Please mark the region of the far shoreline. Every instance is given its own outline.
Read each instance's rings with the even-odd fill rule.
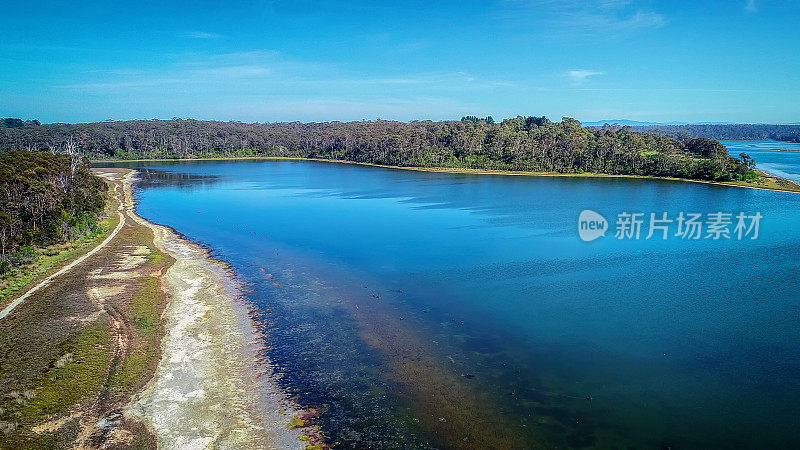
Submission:
[[[800,193],[800,184],[791,180],[770,174],[762,170],[756,169],[759,174],[759,180],[764,179],[775,185],[763,186],[754,186],[745,181],[735,182],[725,182],[673,177],[660,177],[648,175],[616,174],[607,174],[590,172],[576,173],[542,172],[460,168],[437,167],[399,166],[334,159],[272,156],[254,156],[252,157],[216,157],[161,159],[113,159],[89,160],[93,167],[104,167],[100,164],[109,163],[199,161],[244,161],[248,160],[263,161],[274,160],[323,162],[412,171],[460,174],[514,176],[545,177],[609,178],[621,178],[688,182],[731,187],[792,193],[796,194]]]

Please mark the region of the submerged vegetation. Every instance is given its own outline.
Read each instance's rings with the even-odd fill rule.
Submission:
[[[409,123],[383,120],[350,122],[302,123],[251,123],[186,120],[147,120],[77,124],[24,125],[11,128],[0,128],[0,150],[25,148],[44,150],[58,147],[70,139],[75,139],[78,152],[92,159],[138,159],[228,157],[291,157],[332,159],[383,165],[567,173],[591,173],[672,177],[718,181],[747,181],[758,177],[749,158],[732,158],[719,142],[704,138],[675,138],[653,133],[636,132],[628,127],[595,128],[582,126],[576,119],[563,118],[561,122],[552,122],[545,117],[517,117],[497,123],[492,117],[465,116],[461,121],[414,121]]]

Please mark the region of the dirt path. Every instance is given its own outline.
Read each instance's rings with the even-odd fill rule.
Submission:
[[[259,337],[233,278],[224,265],[209,258],[206,249],[184,239],[166,227],[155,225],[135,215],[131,187],[134,173],[125,169],[101,169],[100,174],[113,184],[119,203],[120,224],[104,242],[27,292],[0,323],[0,449],[55,448],[204,448],[326,448],[311,413],[299,409],[276,383],[269,365],[259,361]]]
[[[0,321],[7,316],[18,306],[34,293],[49,285],[56,279],[69,271],[74,267],[82,263],[100,250],[113,240],[125,224],[125,216],[122,212],[125,206],[123,197],[115,184],[116,197],[120,200],[120,205],[118,209],[119,218],[119,222],[115,229],[110,233],[108,237],[95,247],[85,254],[66,265],[59,270],[31,288],[8,305],[0,312]]]
[[[160,318],[169,298],[160,288],[161,276],[174,261],[154,247],[152,230],[133,221],[132,199],[123,189],[123,179],[133,176],[128,170],[108,170],[101,173],[113,187],[119,205],[120,223],[103,242],[28,291],[0,323],[0,449],[37,448],[153,448],[156,441],[143,424],[123,415],[121,408],[147,383],[157,365],[164,328]]]

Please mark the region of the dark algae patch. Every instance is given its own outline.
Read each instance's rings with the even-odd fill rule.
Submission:
[[[300,406],[321,411],[317,420],[325,434],[327,442],[335,448],[427,448],[428,444],[415,421],[389,393],[397,389],[382,378],[382,368],[378,359],[344,329],[337,318],[304,302],[297,302],[290,297],[298,293],[292,289],[294,281],[288,273],[276,274],[284,288],[276,291],[269,280],[254,285],[254,289],[274,289],[268,294],[275,300],[264,305],[261,321],[264,325],[264,353],[275,366],[280,375],[279,382]],[[308,315],[315,315],[324,325],[326,321],[337,322],[334,333],[329,329],[323,334],[321,329],[307,321]]]

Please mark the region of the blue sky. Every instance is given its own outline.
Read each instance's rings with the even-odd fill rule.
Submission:
[[[457,119],[464,115],[492,115],[496,119],[521,115],[571,116],[584,121],[624,118],[651,121],[799,122],[800,114],[800,2],[780,0],[676,1],[634,0],[486,0],[477,2],[277,1],[212,2],[120,1],[110,2],[0,2],[0,117],[38,118],[44,122],[81,122],[114,119],[190,117],[202,119],[253,121],[396,119]]]

